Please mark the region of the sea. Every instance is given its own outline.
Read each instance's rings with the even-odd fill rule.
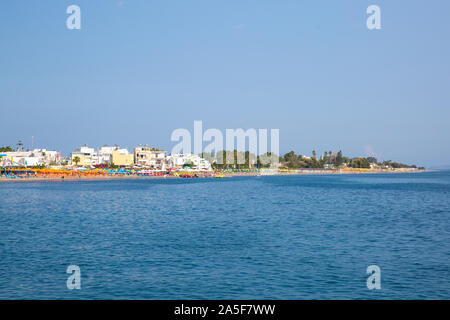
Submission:
[[[29,182],[0,182],[0,299],[450,299],[450,170],[418,173],[277,176],[183,179],[144,179],[88,181]],[[376,266],[376,280],[371,266]]]

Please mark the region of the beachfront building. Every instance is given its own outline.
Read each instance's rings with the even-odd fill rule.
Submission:
[[[98,150],[97,154],[98,160],[98,164],[106,164],[108,165],[112,163],[112,157],[113,151],[117,149],[118,148],[117,146],[113,147],[112,147],[105,145]]]
[[[3,166],[30,167],[46,165],[44,166],[59,164],[61,159],[61,153],[53,150],[41,149],[35,149],[31,151],[22,151],[4,152],[0,153],[0,165]]]
[[[191,154],[173,154],[166,157],[167,167],[174,169],[181,169],[185,167],[185,165],[190,165],[191,169],[208,171],[212,170],[210,162],[203,158],[197,155]]]
[[[131,155],[127,149],[120,149],[118,148],[112,151],[112,163],[117,166],[129,166],[133,165],[134,161],[134,158],[132,153]]]
[[[83,166],[89,166],[99,164],[99,160],[98,155],[94,148],[90,148],[86,145],[77,149],[73,152],[71,154],[71,163],[76,165]]]
[[[10,167],[19,167],[36,166],[44,164],[44,158],[36,156],[32,156],[32,152],[28,151],[16,151],[14,152],[9,152],[1,153],[1,161],[0,159],[1,166]]]
[[[126,148],[121,149],[116,145],[112,147],[105,145],[98,152],[98,158],[99,164],[112,164],[118,166],[128,166],[133,165],[133,154],[130,154]]]
[[[111,147],[106,145],[102,147],[96,152],[94,148],[90,148],[85,145],[85,146],[79,148],[75,151],[71,153],[71,160],[72,164],[83,166],[106,165],[129,166],[133,164],[133,155],[129,153],[127,149],[120,149],[117,145]]]
[[[147,167],[152,169],[161,170],[165,170],[165,150],[159,150],[154,148],[138,146],[134,148],[134,162],[136,166]]]

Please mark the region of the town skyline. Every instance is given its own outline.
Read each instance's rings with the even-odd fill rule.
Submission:
[[[137,147],[145,147],[154,148],[158,150],[164,150],[168,155],[172,154],[171,150],[177,142],[172,142],[165,145],[166,144],[157,144],[141,143],[128,146],[115,143],[110,144],[106,143],[95,145],[87,144],[89,143],[79,144],[73,148],[67,147],[61,149],[53,147],[36,145],[34,137],[31,137],[32,144],[28,145],[19,139],[15,144],[11,143],[4,143],[0,145],[1,148],[9,147],[13,150],[17,150],[20,148],[29,151],[36,149],[58,150],[62,157],[69,158],[73,152],[81,147],[87,147],[99,150],[103,147],[118,147],[133,151],[132,150]],[[405,161],[391,157],[383,157],[376,153],[371,146],[366,146],[363,152],[356,154],[347,153],[348,158],[358,158],[362,157],[369,158],[374,158],[381,162],[390,161],[412,164],[429,169],[442,169],[446,170],[450,169],[450,165],[444,161],[435,163],[427,166],[418,161]],[[304,156],[312,156],[314,152],[320,156],[330,151],[337,155],[338,151],[342,152],[343,148],[333,149],[328,148],[313,148],[313,150],[309,150],[299,151],[292,148],[280,148],[279,157],[282,157],[290,152],[295,152]],[[214,153],[221,151],[231,151],[236,150],[240,152],[248,152],[248,141],[246,141],[246,149],[240,149],[236,148],[236,144],[232,149],[222,148],[214,151]],[[207,143],[203,142],[202,147],[202,151],[197,153],[191,152],[180,152],[182,153],[199,155],[204,153],[203,149]],[[258,155],[265,154],[257,152]],[[192,139],[192,144],[194,144],[194,139]],[[270,147],[268,151],[270,152]]]
[[[9,146],[0,146],[0,166],[7,167],[48,168],[57,168],[70,166],[93,167],[99,166],[112,168],[127,167],[144,167],[154,170],[160,170],[164,171],[173,167],[183,168],[185,166],[201,170],[224,169],[278,168],[291,169],[339,169],[348,168],[375,169],[379,170],[386,169],[414,169],[425,170],[425,167],[411,163],[407,164],[396,161],[379,159],[373,155],[367,157],[363,156],[349,157],[340,150],[338,152],[329,150],[321,154],[312,149],[311,156],[304,154],[296,154],[292,149],[289,153],[259,152],[254,153],[246,149],[237,149],[233,147],[229,149],[215,149],[208,151],[202,148],[200,152],[193,152],[175,147],[170,151],[146,145],[133,146],[131,154],[127,147],[123,148],[116,144],[112,146],[104,145],[96,149],[87,145],[81,146],[73,150],[69,156],[62,155],[61,151],[44,148],[25,149],[22,141],[18,141],[16,149]]]

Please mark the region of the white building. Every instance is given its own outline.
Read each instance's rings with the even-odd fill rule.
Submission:
[[[185,164],[193,164],[192,169],[201,170],[211,171],[212,169],[210,162],[203,158],[197,155],[191,154],[173,154],[166,157],[166,163],[169,168],[175,168],[179,169],[184,167]]]
[[[78,164],[84,166],[91,165],[95,165],[99,164],[99,159],[98,154],[95,150],[94,148],[91,148],[86,145],[81,147],[80,147],[73,152],[71,154],[71,161],[73,165],[76,161],[74,160],[78,160]]]
[[[160,170],[165,170],[166,161],[165,160],[165,150],[158,150],[154,148],[138,146],[134,148],[134,161],[135,165],[143,167],[147,167]]]
[[[98,164],[110,164],[112,163],[112,159],[113,151],[117,150],[119,148],[116,146],[112,147],[108,146],[104,145],[106,146],[101,147],[99,151],[97,153],[98,160]]]
[[[14,166],[27,167],[43,165],[47,165],[56,164],[60,163],[61,157],[61,153],[56,151],[43,149],[35,149],[32,151],[20,151],[8,152],[0,153],[0,164],[3,166]]]
[[[123,165],[131,165],[133,162],[133,155],[130,155],[127,149],[120,149],[117,145],[110,147],[105,145],[96,152],[94,148],[90,148],[87,146],[83,146],[77,149],[71,153],[71,160],[72,164],[84,166],[92,166],[102,164],[108,165],[112,164]]]

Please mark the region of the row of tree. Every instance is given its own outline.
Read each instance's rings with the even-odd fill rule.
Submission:
[[[349,158],[343,156],[342,150],[335,154],[332,151],[326,152],[318,160],[317,153],[313,149],[311,157],[307,157],[303,155],[296,155],[294,151],[290,151],[280,158],[281,165],[288,168],[323,168],[327,166],[331,166],[338,167],[349,161]]]
[[[342,151],[337,152],[327,151],[322,155],[318,156],[315,150],[312,151],[311,157],[296,154],[293,150],[280,157],[272,153],[268,153],[257,156],[249,151],[241,152],[236,150],[230,151],[223,150],[216,153],[201,153],[200,156],[210,162],[213,168],[220,169],[224,169],[233,168],[237,169],[258,168],[265,168],[270,167],[275,163],[281,167],[294,169],[299,168],[313,168],[317,169],[346,167],[357,168],[371,168],[372,164],[380,167],[403,168],[418,168],[414,165],[408,165],[396,162],[388,161],[379,162],[375,157],[361,157],[351,158],[343,155]]]
[[[225,150],[221,150],[214,154],[214,152],[208,153],[203,153],[199,154],[199,156],[209,161],[214,169],[239,169],[262,168],[268,168],[272,165],[278,162],[278,155],[268,152],[264,154],[258,156],[248,151],[242,152],[236,150],[230,151]]]
[[[281,166],[292,168],[313,168],[340,167],[344,166],[354,168],[369,168],[373,165],[380,167],[403,168],[417,168],[417,165],[409,165],[391,161],[391,160],[380,162],[374,157],[362,157],[350,158],[343,155],[342,150],[336,153],[329,151],[318,157],[316,152],[314,149],[310,158],[303,155],[296,155],[294,151],[287,153],[282,157],[280,158]],[[424,169],[422,166],[420,169]]]
[[[343,155],[341,150],[340,152],[325,151],[324,154],[319,157],[314,149],[310,158],[302,155],[296,155],[294,151],[289,152],[280,158],[281,165],[290,168],[321,168],[332,167],[337,168],[345,166],[352,168],[364,168],[369,169],[373,165],[380,167],[401,168],[417,168],[417,165],[408,165],[403,163],[395,162],[390,160],[386,161],[378,162],[377,158],[371,157],[363,158],[365,157],[350,158]],[[424,169],[422,166],[418,169]]]

